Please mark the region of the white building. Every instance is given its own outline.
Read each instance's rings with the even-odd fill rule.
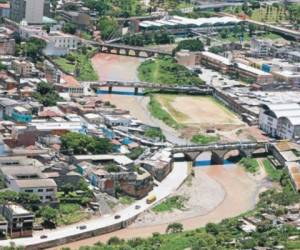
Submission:
[[[273,137],[277,137],[285,139],[294,139],[299,138],[300,134],[300,105],[296,103],[287,103],[283,104],[263,104],[260,109],[259,118],[259,125],[262,130]]]
[[[33,193],[38,195],[42,203],[55,201],[56,199],[57,186],[54,180],[46,177],[37,167],[29,166],[6,166],[4,167],[0,167],[0,172],[4,178],[6,186],[16,192],[20,192]]]
[[[253,56],[258,57],[267,57],[269,54],[271,49],[272,43],[268,41],[264,40],[262,40],[258,39],[254,37],[251,39],[250,46],[250,51]]]
[[[47,42],[46,48],[42,51],[46,55],[55,56],[59,56],[68,54],[71,50],[76,50],[78,49],[79,39],[78,37],[60,32],[51,32],[46,36],[41,37]]]

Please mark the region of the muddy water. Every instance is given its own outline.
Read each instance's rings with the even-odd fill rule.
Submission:
[[[97,53],[92,59],[92,63],[94,68],[97,72],[99,76],[101,81],[113,80],[118,81],[138,81],[138,74],[137,70],[139,66],[145,59],[141,58],[125,56],[121,56],[117,55],[102,53]]]

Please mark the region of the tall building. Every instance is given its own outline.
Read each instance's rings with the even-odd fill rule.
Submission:
[[[10,16],[12,20],[19,23],[23,20],[24,20],[29,24],[41,24],[43,19],[44,7],[44,0],[11,0],[11,9]]]

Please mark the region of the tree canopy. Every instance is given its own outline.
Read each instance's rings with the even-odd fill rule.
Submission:
[[[69,132],[61,137],[61,151],[66,154],[72,154],[70,153],[79,154],[84,154],[88,153],[99,154],[103,154],[108,153],[112,151],[112,145],[108,139],[104,138],[99,138],[86,135],[74,132]]]
[[[41,103],[45,106],[55,106],[58,101],[62,100],[62,99],[58,94],[55,89],[54,86],[48,83],[44,82],[40,82],[37,86],[37,91],[33,96]]]

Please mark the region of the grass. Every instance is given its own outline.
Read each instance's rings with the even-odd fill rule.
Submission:
[[[279,182],[282,175],[283,171],[279,169],[276,169],[268,159],[264,159],[266,160],[263,160],[263,163],[265,170],[270,178],[271,178],[272,181],[276,181]]]
[[[184,208],[184,203],[186,199],[184,197],[180,196],[175,196],[171,197],[166,199],[166,200],[152,208],[153,211],[157,213],[166,212],[171,212],[175,209],[180,209],[180,210]]]
[[[191,140],[193,143],[200,144],[208,144],[216,142],[221,138],[217,135],[209,135],[197,134],[199,135],[194,135]]]
[[[61,203],[63,204],[60,204],[58,209],[59,213],[57,220],[58,225],[69,225],[83,220],[84,219],[88,218],[89,215],[85,212],[82,209],[79,204],[67,204]]]
[[[258,164],[257,160],[249,157],[246,157],[242,158],[239,162],[239,164],[243,166],[244,168],[245,166],[246,171],[251,173],[255,173],[257,172],[259,168],[259,164]]]
[[[164,123],[173,128],[178,129],[181,127],[172,117],[168,112],[161,107],[161,105],[156,99],[154,95],[150,95],[150,101],[148,105],[148,108],[152,116],[158,119],[163,121]]]
[[[269,6],[269,12],[266,7],[262,7],[257,9],[254,9],[250,18],[256,21],[263,22],[272,23],[279,22],[288,21],[287,17],[288,15],[288,11],[287,13],[281,5],[278,9],[272,6]]]
[[[87,51],[87,53],[77,52],[79,51],[70,53],[70,57],[72,57],[76,60],[70,61],[68,56],[64,57],[55,57],[53,60],[62,70],[70,74],[74,74],[76,68],[76,64],[78,64],[78,67],[80,71],[79,77],[75,77],[80,81],[96,81],[98,80],[98,76],[93,67],[91,63],[90,56],[89,56],[92,51],[91,49],[91,51]]]
[[[191,72],[183,66],[178,64],[174,58],[168,57],[159,57],[155,59],[150,59],[145,61],[139,66],[138,71],[139,80],[143,81],[155,83],[165,84],[188,85],[202,85],[204,82],[196,75]]]
[[[126,195],[123,195],[119,197],[119,202],[124,205],[128,205],[132,204],[135,200],[135,199],[131,197]]]
[[[156,95],[158,100],[165,106],[170,114],[174,117],[176,121],[180,122],[184,122],[188,117],[187,115],[181,112],[180,112],[173,107],[172,104],[171,104],[178,95],[169,95],[165,94],[163,95],[160,94]]]

